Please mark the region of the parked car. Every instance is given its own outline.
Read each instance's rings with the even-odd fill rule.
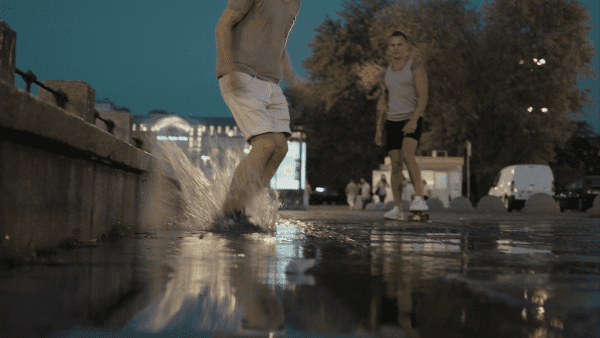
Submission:
[[[524,205],[526,200],[532,195],[536,193],[545,193],[554,197],[555,191],[553,174],[549,166],[545,165],[539,165],[527,164],[525,165],[513,165],[503,168],[498,175],[488,193],[490,195],[500,197],[503,201],[505,206],[509,212],[515,209],[521,209]]]
[[[582,179],[567,186],[566,191],[555,197],[559,205],[561,211],[568,209],[572,209],[581,211],[585,211],[592,207],[594,199],[600,192],[600,176],[584,176]]]
[[[317,187],[314,191],[310,193],[309,200],[309,204],[312,205],[330,204],[334,205],[345,204],[345,194],[340,194],[340,192],[334,190],[334,189],[326,187],[325,188]]]

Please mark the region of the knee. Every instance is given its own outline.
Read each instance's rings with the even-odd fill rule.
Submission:
[[[392,168],[391,170],[392,174],[397,174],[401,173],[403,166],[402,161],[400,160],[396,161],[393,161],[392,164]]]
[[[277,156],[282,158],[283,159],[286,155],[288,151],[288,144],[286,136],[282,134],[277,134],[273,141],[273,152],[274,156]]]
[[[284,158],[287,153],[288,149],[287,143],[287,139],[284,134],[274,133],[273,134],[269,134],[256,140],[255,145],[253,142],[253,147],[256,146],[258,151],[258,149],[266,155],[279,157]]]
[[[409,160],[414,160],[414,153],[411,154],[409,151],[404,150],[401,152],[401,156],[404,162],[411,161]]]

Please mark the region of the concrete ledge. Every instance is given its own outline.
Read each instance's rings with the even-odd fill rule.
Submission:
[[[86,122],[93,124],[95,119],[94,115],[95,111],[94,107],[95,99],[95,91],[88,83],[81,81],[51,80],[44,80],[44,84],[48,87],[58,91],[62,91],[66,93],[68,97],[68,100],[65,105],[65,109],[71,113],[81,118]],[[56,104],[56,99],[51,93],[40,87],[39,90],[39,98],[52,104]]]
[[[170,167],[168,163],[121,140],[57,106],[43,102],[35,97],[0,80],[0,192],[0,258],[33,256],[38,251],[65,243],[84,242],[97,239],[113,231],[120,232],[155,229],[178,219],[183,210],[179,183],[165,174]]]
[[[81,151],[93,157],[106,160],[140,170],[149,171],[153,159],[151,155],[138,149],[127,143],[114,137],[107,132],[56,106],[48,103],[31,94],[0,80],[0,128],[5,128],[15,131],[34,134],[38,137],[46,138]]]
[[[543,193],[536,193],[531,196],[526,200],[524,208],[520,211],[523,213],[532,213],[539,214],[556,213],[560,213],[560,209],[553,197],[547,194]]]
[[[129,112],[125,111],[98,111],[99,116],[106,120],[111,120],[115,124],[114,129],[112,132],[112,135],[121,140],[129,144],[133,144],[132,134],[133,116]],[[94,121],[96,126],[105,131],[109,132],[105,122],[101,120]]]

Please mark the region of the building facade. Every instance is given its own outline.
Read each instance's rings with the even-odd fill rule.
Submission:
[[[171,141],[176,143],[187,156],[191,163],[202,169],[208,176],[212,176],[212,172],[223,166],[226,154],[221,150],[228,149],[249,152],[250,146],[246,141],[232,117],[203,117],[193,116],[183,117],[160,110],[154,110],[145,115],[134,115],[133,131],[152,132],[158,142],[163,141]],[[288,143],[288,152],[270,182],[272,188],[280,191],[280,197],[287,207],[307,207],[308,201],[304,195],[306,184],[306,139],[305,134],[299,126],[292,130],[292,136]]]
[[[462,196],[462,170],[465,160],[461,157],[438,156],[435,151],[431,157],[423,156],[416,156],[415,159],[421,171],[421,179],[426,182],[429,189],[430,198],[438,198],[447,209],[452,199]],[[380,165],[379,170],[374,170],[372,174],[372,186],[375,187],[383,175],[389,183],[391,180],[391,161],[389,157],[386,157],[384,163]],[[404,166],[403,175],[405,179],[405,185],[403,191],[403,200],[411,202],[414,197],[414,189],[407,169]]]
[[[183,151],[194,165],[201,167],[210,166],[211,162],[218,161],[215,157],[220,149],[244,150],[249,147],[237,126],[233,118],[223,117],[201,117],[193,116],[183,117],[160,110],[154,110],[145,115],[134,115],[133,131],[149,131],[156,135],[156,141],[171,141],[176,143]]]

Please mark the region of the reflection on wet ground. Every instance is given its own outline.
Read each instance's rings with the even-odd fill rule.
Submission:
[[[14,268],[0,267],[0,330],[3,336],[58,336],[81,337],[100,332],[105,336],[138,335],[180,336],[187,335],[308,337],[317,335],[376,337],[600,337],[600,268],[599,221],[588,218],[525,220],[518,219],[420,223],[383,222],[379,217],[312,219],[309,213],[283,212],[273,234],[221,234],[174,229],[160,233],[142,234],[72,250],[60,251],[40,257],[35,264]]]

